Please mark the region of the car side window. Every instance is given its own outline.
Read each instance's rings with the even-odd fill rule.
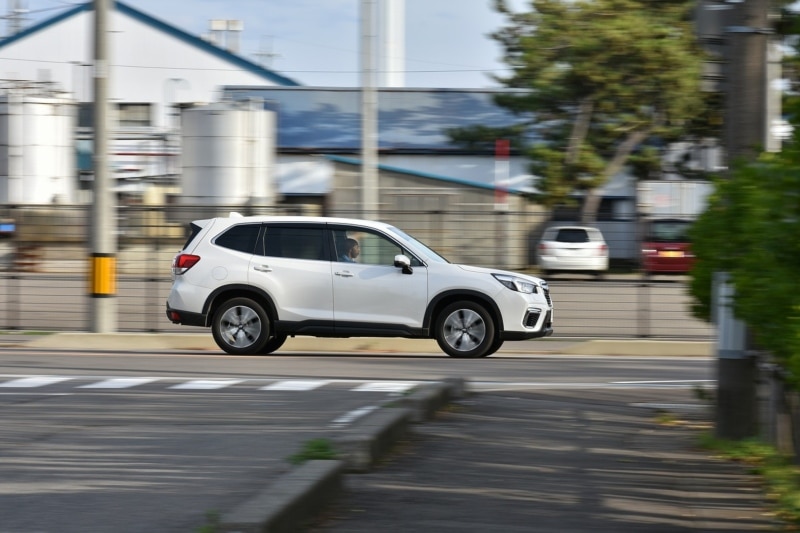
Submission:
[[[407,255],[412,260],[412,266],[422,265],[415,257],[392,240],[382,234],[357,227],[349,228],[338,228],[334,230],[334,244],[337,260],[341,262],[352,262],[364,264],[394,266],[394,257],[401,254]],[[354,240],[358,246],[357,251],[353,252]]]
[[[261,245],[257,253],[261,255],[277,257],[312,260],[328,260],[327,254],[324,243],[324,231],[323,227],[305,226],[288,226],[266,225]]]
[[[215,238],[214,243],[218,246],[250,254],[254,253],[261,224],[239,224],[229,228],[223,233]]]

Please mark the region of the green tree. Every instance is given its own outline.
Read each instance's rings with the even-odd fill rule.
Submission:
[[[542,193],[541,202],[550,205],[565,204],[576,190],[586,193],[582,216],[585,222],[595,221],[600,199],[598,189],[627,165],[646,176],[659,166],[660,156],[657,146],[684,135],[703,106],[703,96],[699,89],[702,53],[696,45],[691,22],[691,10],[695,2],[687,0],[531,0],[530,11],[517,13],[511,11],[504,0],[495,0],[495,10],[506,15],[510,23],[492,35],[504,47],[504,60],[511,68],[510,76],[496,78],[509,88],[526,89],[498,96],[497,103],[518,114],[533,116],[524,134],[515,140],[531,159],[531,172],[540,178],[535,185]],[[487,134],[473,129],[451,132],[453,139],[464,142]],[[536,142],[525,144],[524,138],[535,138]]]
[[[694,224],[692,231],[693,249],[698,260],[692,272],[690,289],[695,301],[694,312],[698,317],[710,319],[712,307],[712,278],[715,271],[729,272],[735,289],[734,312],[747,325],[758,346],[768,350],[790,369],[797,381],[800,377],[800,236],[800,128],[780,153],[764,153],[753,163],[735,162],[730,177],[718,180],[707,209]],[[796,99],[789,107],[792,116],[797,117],[800,107]]]

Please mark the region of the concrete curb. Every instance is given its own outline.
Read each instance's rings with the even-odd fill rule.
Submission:
[[[412,420],[412,410],[401,407],[385,407],[376,410],[365,416],[355,424],[333,439],[335,449],[344,461],[348,472],[366,472],[370,470],[381,456],[385,455],[395,444],[409,433]]]
[[[449,378],[434,387],[421,387],[407,397],[413,408],[388,406],[374,410],[332,439],[336,450],[342,458],[337,460],[312,460],[303,464],[277,479],[263,490],[221,517],[218,531],[225,533],[285,533],[301,530],[340,495],[343,489],[343,476],[347,473],[368,472],[382,456],[410,432],[412,423],[415,418],[427,420],[454,398],[463,397],[466,393],[466,382],[461,378]]]
[[[465,386],[463,378],[449,378],[445,382],[429,384],[418,387],[409,394],[396,402],[396,406],[407,408],[411,413],[411,422],[420,423],[432,419],[437,411],[449,404],[452,399],[463,397],[465,393]]]
[[[218,530],[224,533],[287,533],[297,531],[313,516],[326,507],[342,491],[342,473],[344,469],[344,462],[335,460],[312,460],[301,465],[279,479],[264,490],[247,500],[231,511],[222,516]]]
[[[676,356],[711,357],[715,355],[715,347],[713,342],[684,341],[628,340],[624,341],[606,340],[593,340],[581,343],[577,343],[568,347],[564,350],[564,354],[577,355],[637,356],[660,356],[664,357]]]
[[[210,333],[99,333],[76,332],[38,335],[9,334],[5,339],[0,336],[3,345],[45,349],[68,350],[114,350],[137,351],[178,350],[206,351],[224,355],[214,342]],[[513,354],[642,356],[712,357],[715,353],[715,343],[708,341],[648,340],[636,339],[598,340],[564,339],[514,343],[507,342],[500,353]],[[279,352],[344,352],[409,353],[442,353],[435,340],[428,339],[362,338],[333,338],[297,337],[288,339]]]

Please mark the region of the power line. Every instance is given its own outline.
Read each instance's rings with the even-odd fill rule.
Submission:
[[[222,72],[233,72],[245,70],[238,68],[217,68],[170,66],[134,65],[122,64],[113,64],[112,67],[123,68],[163,70],[203,71]],[[409,74],[436,74],[480,72],[512,71],[511,67],[500,67],[498,68],[452,69],[432,70],[426,70],[378,71],[382,73],[395,72],[401,72]],[[361,72],[357,69],[347,70],[294,70],[280,69],[279,73],[286,74],[357,74]],[[15,61],[32,63],[53,64],[59,64],[68,65],[74,63],[71,61],[57,61],[36,59],[3,57],[0,61]]]

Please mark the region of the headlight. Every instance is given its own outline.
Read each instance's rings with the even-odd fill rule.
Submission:
[[[523,293],[534,294],[538,293],[538,288],[536,284],[523,278],[502,274],[491,274],[502,284],[512,290]]]

